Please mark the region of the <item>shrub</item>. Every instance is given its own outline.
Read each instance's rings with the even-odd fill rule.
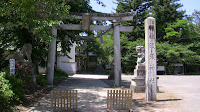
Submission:
[[[45,75],[39,74],[37,76],[36,83],[37,81],[37,85],[44,86],[46,85],[46,79]]]
[[[5,72],[1,72],[0,75],[0,110],[4,111],[8,111],[10,108],[11,107],[14,94],[11,88],[11,84],[8,82],[10,81],[5,78],[6,73]]]
[[[15,77],[16,77],[24,81],[24,86],[23,86],[25,90],[26,93],[28,93],[34,90],[34,84],[32,76],[32,68],[30,64],[23,63],[21,64],[16,64],[16,67],[15,72],[16,70]]]
[[[24,81],[21,79],[14,76],[10,76],[7,72],[5,76],[5,77],[8,81],[9,79],[10,85],[11,83],[11,88],[14,93],[13,100],[14,103],[22,103],[23,100],[25,100],[25,96],[23,95],[25,95],[25,91],[24,87],[25,85],[25,81]]]
[[[62,78],[67,78],[68,76],[68,74],[64,71],[59,68],[57,69],[56,69],[54,77],[54,81],[55,80]]]

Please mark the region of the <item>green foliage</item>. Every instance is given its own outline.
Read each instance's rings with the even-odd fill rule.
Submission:
[[[130,26],[134,26],[133,33],[124,33],[121,36],[121,42],[122,64],[122,68],[123,72],[131,72],[134,68],[130,66],[135,66],[137,57],[135,50],[136,45],[144,45],[144,42],[139,42],[138,38],[144,38],[144,21],[147,17],[151,16],[156,18],[156,23],[157,53],[158,65],[164,63],[162,62],[167,62],[167,67],[169,71],[172,70],[170,63],[184,63],[189,68],[194,67],[198,69],[199,63],[200,65],[199,58],[200,54],[199,53],[200,42],[199,33],[200,14],[199,11],[195,11],[192,17],[189,18],[189,20],[183,19],[185,11],[179,10],[182,6],[178,0],[138,0],[126,1],[118,0],[118,5],[116,10],[118,13],[122,13],[134,11],[137,11],[137,15],[134,17],[132,22],[122,22],[123,25]]]
[[[48,47],[48,43],[50,43],[54,37],[52,36],[51,31],[51,30],[53,26],[57,27],[64,22],[61,20],[65,20],[68,15],[69,17],[69,11],[70,7],[65,1],[61,0],[8,0],[1,0],[0,3],[0,39],[1,47],[3,51],[11,49],[15,51],[17,50],[21,50],[24,44],[29,43],[31,43],[33,47],[32,48],[32,60],[34,64],[36,67],[40,64],[45,67],[45,60],[47,55]]]
[[[122,53],[121,51],[122,59],[121,57],[122,61],[122,69],[124,73],[132,73],[136,65],[137,55],[136,50],[136,46],[143,45],[144,45],[144,39],[138,39],[135,41],[129,41],[127,36],[126,35],[122,35],[121,38],[121,49]]]
[[[114,62],[114,54],[113,41],[112,32],[110,32],[106,35],[103,35],[102,39],[103,37],[103,42],[104,43],[100,44],[100,49],[101,49],[103,53],[102,54],[103,60],[101,61],[105,64],[112,64],[110,63]]]
[[[175,43],[174,44],[170,44],[167,42],[157,42],[157,59],[158,65],[160,65],[164,62],[165,62],[169,63],[167,65],[167,71],[169,72],[173,69],[171,65],[169,64],[174,63],[184,63],[188,67],[197,68],[195,67],[200,66],[200,60],[199,62],[200,57],[198,53],[197,55],[197,52],[195,52],[190,49],[190,45],[183,45]]]
[[[4,59],[6,58],[3,56],[4,51],[1,47],[0,49],[0,71],[2,71],[2,69],[7,67],[8,65],[8,61]]]
[[[68,11],[71,7],[67,5],[61,0],[42,0],[38,1],[38,0],[12,0],[6,1],[8,0],[3,0],[0,2],[1,6],[0,11],[1,16],[1,20],[3,20],[4,21],[0,23],[5,27],[2,27],[4,32],[4,30],[14,30],[15,28],[19,29],[22,28],[29,29],[29,33],[30,32],[35,36],[40,39],[40,41],[50,42],[51,32],[49,32],[53,25],[59,25],[63,22],[61,21],[56,21],[65,19],[68,15]],[[13,37],[14,35],[11,34]]]
[[[39,74],[37,74],[37,78],[36,79],[37,85],[44,86],[46,85],[46,79],[45,75]]]
[[[66,20],[66,17],[70,17],[69,12],[94,12],[89,4],[90,1],[86,0],[59,0],[5,0],[1,0],[0,3],[0,39],[1,47],[3,51],[11,49],[14,51],[21,50],[24,44],[28,43],[32,44],[32,62],[37,68],[39,64],[42,67],[46,66],[46,57],[48,53],[48,45],[55,37],[51,35],[51,30],[53,26],[57,27],[61,24],[66,23],[64,24],[75,23],[80,23],[80,20],[74,21],[70,21]],[[70,37],[70,39],[66,41],[65,37],[66,35],[63,30],[58,30],[58,35],[56,38],[61,41],[62,52],[66,55],[70,50],[70,45],[75,39]],[[68,31],[73,35],[80,33],[80,31]],[[100,0],[96,0],[100,4],[104,5]],[[2,58],[0,58],[0,62],[4,62]],[[0,51],[0,57],[2,53]],[[39,73],[36,70],[35,73]],[[0,66],[0,68],[4,66]]]
[[[168,40],[168,41],[172,43],[176,42],[174,43],[180,42],[184,42],[184,38],[185,39],[187,39],[187,41],[185,41],[185,43],[189,43],[188,41],[190,40],[188,39],[193,40],[189,38],[196,37],[198,33],[199,32],[195,31],[194,27],[195,29],[195,25],[193,23],[189,23],[186,19],[181,19],[183,20],[176,20],[178,21],[167,25],[167,28],[165,28],[166,36],[165,34],[164,39]]]
[[[5,78],[10,81],[8,82],[11,84],[11,88],[14,94],[13,99],[13,103],[16,103],[14,104],[18,103],[22,103],[23,100],[25,100],[25,95],[24,97],[25,93],[25,91],[24,84],[25,86],[25,81],[21,79],[14,76],[10,76],[7,72]]]
[[[84,59],[86,66],[86,70],[89,71],[94,71],[96,67],[90,67],[89,69],[88,64],[89,62],[93,62],[98,63],[98,59],[96,58],[102,57],[104,60],[105,56],[104,58],[104,53],[101,47],[100,46],[99,39],[94,40],[96,39],[92,40],[86,40],[79,42],[78,46],[76,46],[76,51],[78,54],[79,55]],[[88,55],[91,53],[95,55],[95,57],[92,57],[92,58]]]
[[[9,110],[11,105],[12,105],[12,102],[14,94],[11,88],[11,84],[8,82],[10,81],[5,78],[6,73],[5,72],[1,72],[0,75],[0,110],[3,111],[7,111]]]
[[[68,78],[68,74],[64,71],[59,68],[57,68],[54,75],[54,80],[65,78]]]
[[[137,56],[136,50],[136,46],[140,45],[144,45],[144,39],[137,39],[136,41],[132,41],[128,40],[130,39],[127,34],[121,34],[120,38],[121,44],[121,55],[122,69],[124,73],[129,73],[133,72],[134,69],[136,64]],[[104,43],[100,44],[101,49],[103,50],[103,54],[105,58],[103,58],[103,63],[106,64],[110,64],[114,62],[114,54],[113,41],[112,32],[108,33],[108,34],[103,36]]]
[[[156,19],[157,33],[156,31],[157,35],[157,39],[162,40],[163,40],[163,38],[165,34],[166,33],[164,29],[168,26],[166,25],[174,22],[178,19],[182,19],[184,16],[185,11],[180,10],[178,9],[182,7],[182,5],[178,2],[181,0],[154,0],[152,8],[148,11],[153,14],[151,16],[155,17]]]
[[[116,11],[118,13],[123,13],[128,12],[137,11],[137,15],[134,16],[133,21],[129,22],[123,22],[121,23],[125,26],[134,26],[133,32],[131,32],[129,36],[129,40],[134,41],[139,38],[143,38],[144,36],[144,21],[148,16],[148,11],[152,6],[152,1],[154,0],[130,0],[132,1],[128,0],[127,1],[121,0],[116,0],[118,1],[118,5]]]
[[[195,10],[192,15],[191,18],[191,22],[193,22],[194,23],[196,27],[195,26],[195,31],[197,31],[200,36],[200,11]]]
[[[15,72],[15,77],[20,79],[24,81],[25,81],[23,86],[26,93],[28,93],[33,91],[33,86],[34,82],[33,84],[32,71],[32,66],[29,64],[23,63],[25,64],[16,64],[15,68],[16,66],[15,70],[16,74]]]

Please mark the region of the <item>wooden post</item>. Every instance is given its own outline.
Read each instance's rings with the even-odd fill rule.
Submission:
[[[156,101],[157,84],[157,78],[156,80],[157,74],[157,66],[156,49],[156,22],[155,18],[151,17],[148,17],[145,21],[145,63],[146,77],[145,81],[146,87],[146,101]]]
[[[115,87],[119,87],[121,84],[121,54],[120,39],[120,25],[119,21],[115,20],[113,20],[114,30],[113,34],[114,36],[114,67],[115,83]]]
[[[47,84],[49,85],[53,85],[54,73],[55,58],[56,48],[56,38],[53,37],[53,40],[50,44],[48,50],[48,55],[47,70]],[[52,34],[53,36],[57,36],[57,29],[54,27],[52,30]]]

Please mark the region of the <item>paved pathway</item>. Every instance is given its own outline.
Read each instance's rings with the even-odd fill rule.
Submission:
[[[78,104],[79,112],[81,109],[81,112],[100,112],[105,111],[107,105],[106,104],[107,90],[109,87],[109,86],[100,80],[97,79],[106,79],[109,77],[106,75],[80,75],[76,74],[76,75],[70,77],[59,85],[58,87],[54,88],[55,89],[74,89],[78,90]],[[29,111],[35,111],[33,112],[42,111],[52,111],[52,109],[50,106],[50,94],[47,94],[47,95],[35,104]]]
[[[199,109],[200,103],[200,76],[181,76],[167,75],[163,76],[159,75],[160,78],[158,82],[159,86],[161,86],[165,88],[171,92],[172,92],[182,97],[181,106],[177,112],[200,112],[200,107]]]
[[[166,101],[160,102],[155,102],[155,103],[158,107],[154,105],[148,107],[148,103],[142,106],[138,107],[138,105],[133,105],[135,112],[150,112],[148,111],[157,112],[169,112],[173,111],[171,109],[175,112],[200,112],[199,103],[200,105],[200,76],[159,76],[160,78],[157,84],[166,90],[168,90],[171,94],[171,92],[180,96],[180,105],[177,106],[170,102],[167,103]],[[80,112],[105,112],[106,105],[107,89],[112,89],[109,87],[113,85],[113,81],[103,80],[103,81],[98,79],[106,79],[109,77],[106,75],[96,75],[76,74],[73,76],[71,76],[54,89],[74,89],[78,90],[78,107]],[[50,94],[48,94],[44,97],[33,106],[29,111],[40,112],[52,111],[52,108],[50,106]],[[130,83],[131,77],[132,76],[122,76],[123,83],[124,87],[128,87]],[[160,105],[164,105],[173,106],[173,108],[171,108],[166,107],[166,109],[159,108],[159,106]]]

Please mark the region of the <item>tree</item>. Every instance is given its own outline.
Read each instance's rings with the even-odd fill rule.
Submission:
[[[118,1],[118,5],[116,11],[118,13],[122,13],[135,11],[138,13],[133,17],[133,21],[129,22],[123,22],[121,23],[125,26],[134,26],[133,32],[128,36],[132,37],[128,39],[132,41],[133,41],[139,38],[144,38],[144,21],[148,16],[148,11],[151,7],[152,3],[153,0],[131,0],[133,1],[126,0],[128,1],[120,0],[116,0]]]
[[[103,56],[103,63],[106,64],[110,64],[114,62],[114,46],[113,48],[114,44],[113,37],[113,32],[108,32],[107,34],[102,36],[103,40],[103,43],[100,44],[100,48],[102,49],[103,53],[102,58]]]
[[[118,6],[116,10],[119,13],[135,11],[137,11],[137,15],[133,17],[133,22],[122,22],[123,25],[134,26],[134,29],[132,33],[124,33],[124,34],[121,39],[122,47],[122,65],[124,69],[122,69],[126,72],[132,72],[134,67],[132,67],[129,65],[135,66],[135,63],[137,58],[137,54],[135,51],[135,47],[138,45],[144,45],[144,21],[147,17],[152,16],[156,18],[157,34],[157,43],[162,42],[167,42],[170,40],[174,40],[171,38],[177,38],[175,37],[170,37],[170,33],[173,28],[171,30],[168,26],[172,24],[178,20],[183,18],[184,11],[178,10],[178,9],[183,6],[177,2],[180,0],[138,0],[126,1],[118,0]],[[164,61],[169,61],[162,59],[162,54],[158,54],[158,63],[160,63]],[[186,25],[186,29],[185,27],[184,30],[190,30],[188,25],[189,24],[184,22],[185,23]],[[180,39],[182,35],[186,36],[186,31],[182,32],[180,36]],[[180,33],[180,30],[176,29],[173,30]],[[159,49],[158,48],[157,52],[160,52],[158,51],[163,49]],[[180,26],[184,27],[183,24]],[[166,35],[167,31],[169,33]],[[132,42],[132,41],[136,41],[137,42]],[[180,22],[183,23],[183,22],[183,21]],[[173,47],[170,45],[169,45],[169,46]],[[178,61],[180,60],[175,60]]]
[[[198,31],[198,32],[200,36],[200,11],[195,10],[192,15],[192,22],[196,25],[196,29],[194,30]]]
[[[63,23],[62,20],[64,20],[68,15],[69,17],[69,12],[70,6],[61,0],[39,0],[41,1],[35,0],[4,0],[0,1],[0,34],[0,38],[1,48],[5,50],[10,47],[12,47],[14,51],[18,49],[20,50],[26,42],[27,43],[31,43],[33,47],[32,56],[33,63],[37,66],[41,61],[45,60],[48,47],[48,43],[50,43],[53,36],[52,36],[50,31],[53,26],[53,25],[57,26]]]
[[[130,42],[128,36],[125,34],[121,34],[120,38],[121,44],[121,52],[122,58],[121,56],[122,67],[123,73],[133,73],[133,71],[135,67],[137,58],[136,47],[136,46],[140,45],[144,45],[144,39],[138,39],[135,41]],[[103,38],[104,41],[100,46],[103,51],[103,57],[106,57],[104,58],[103,59],[103,63],[106,64],[110,64],[114,62],[114,55],[113,40],[113,36],[112,32],[110,32],[106,34],[108,35],[104,35]]]
[[[164,63],[162,62],[167,62],[167,68],[171,66],[172,63],[183,63],[185,64],[187,68],[185,69],[189,68],[193,68],[193,69],[200,65],[200,60],[199,62],[200,57],[197,53],[197,52],[191,50],[191,46],[189,45],[183,45],[175,43],[170,44],[167,42],[157,42],[157,55],[158,65],[162,65]],[[188,69],[187,71],[193,71]],[[172,72],[170,71],[168,70],[168,72]]]
[[[89,6],[89,0],[62,1],[64,0],[39,0],[41,1],[35,0],[2,0],[0,3],[0,37],[1,49],[6,50],[10,47],[15,51],[21,49],[25,43],[31,43],[33,47],[32,52],[32,59],[35,66],[38,66],[38,64],[45,66],[45,62],[47,57],[48,44],[51,42],[54,37],[52,36],[51,31],[52,27],[54,26],[58,27],[59,25],[64,23],[67,24],[74,22],[81,22],[79,21],[67,21],[66,18],[69,14],[70,11],[83,12],[91,12],[92,10],[91,6]],[[66,54],[70,51],[70,46],[75,39],[71,37],[66,41],[65,37],[66,33],[62,30],[58,30],[59,34],[56,38],[61,41],[62,52]],[[80,32],[73,32],[74,36]],[[101,3],[99,0],[97,2]]]
[[[163,39],[167,40],[168,41],[170,42],[168,43],[179,43],[177,42],[181,43],[179,42],[183,43],[184,42],[186,44],[191,44],[189,43],[193,42],[193,37],[194,37],[198,36],[198,32],[196,31],[195,30],[195,26],[194,24],[190,22],[190,23],[185,19],[181,19],[183,20],[177,20],[177,21],[167,25],[167,29],[166,27],[165,30],[166,34]]]
[[[157,37],[158,41],[163,41],[163,38],[166,33],[165,30],[165,28],[168,26],[166,25],[174,22],[177,20],[179,20],[183,18],[184,16],[185,11],[180,10],[178,9],[182,7],[182,5],[177,2],[181,0],[154,0],[152,8],[149,11],[150,15],[156,18],[157,33]]]

